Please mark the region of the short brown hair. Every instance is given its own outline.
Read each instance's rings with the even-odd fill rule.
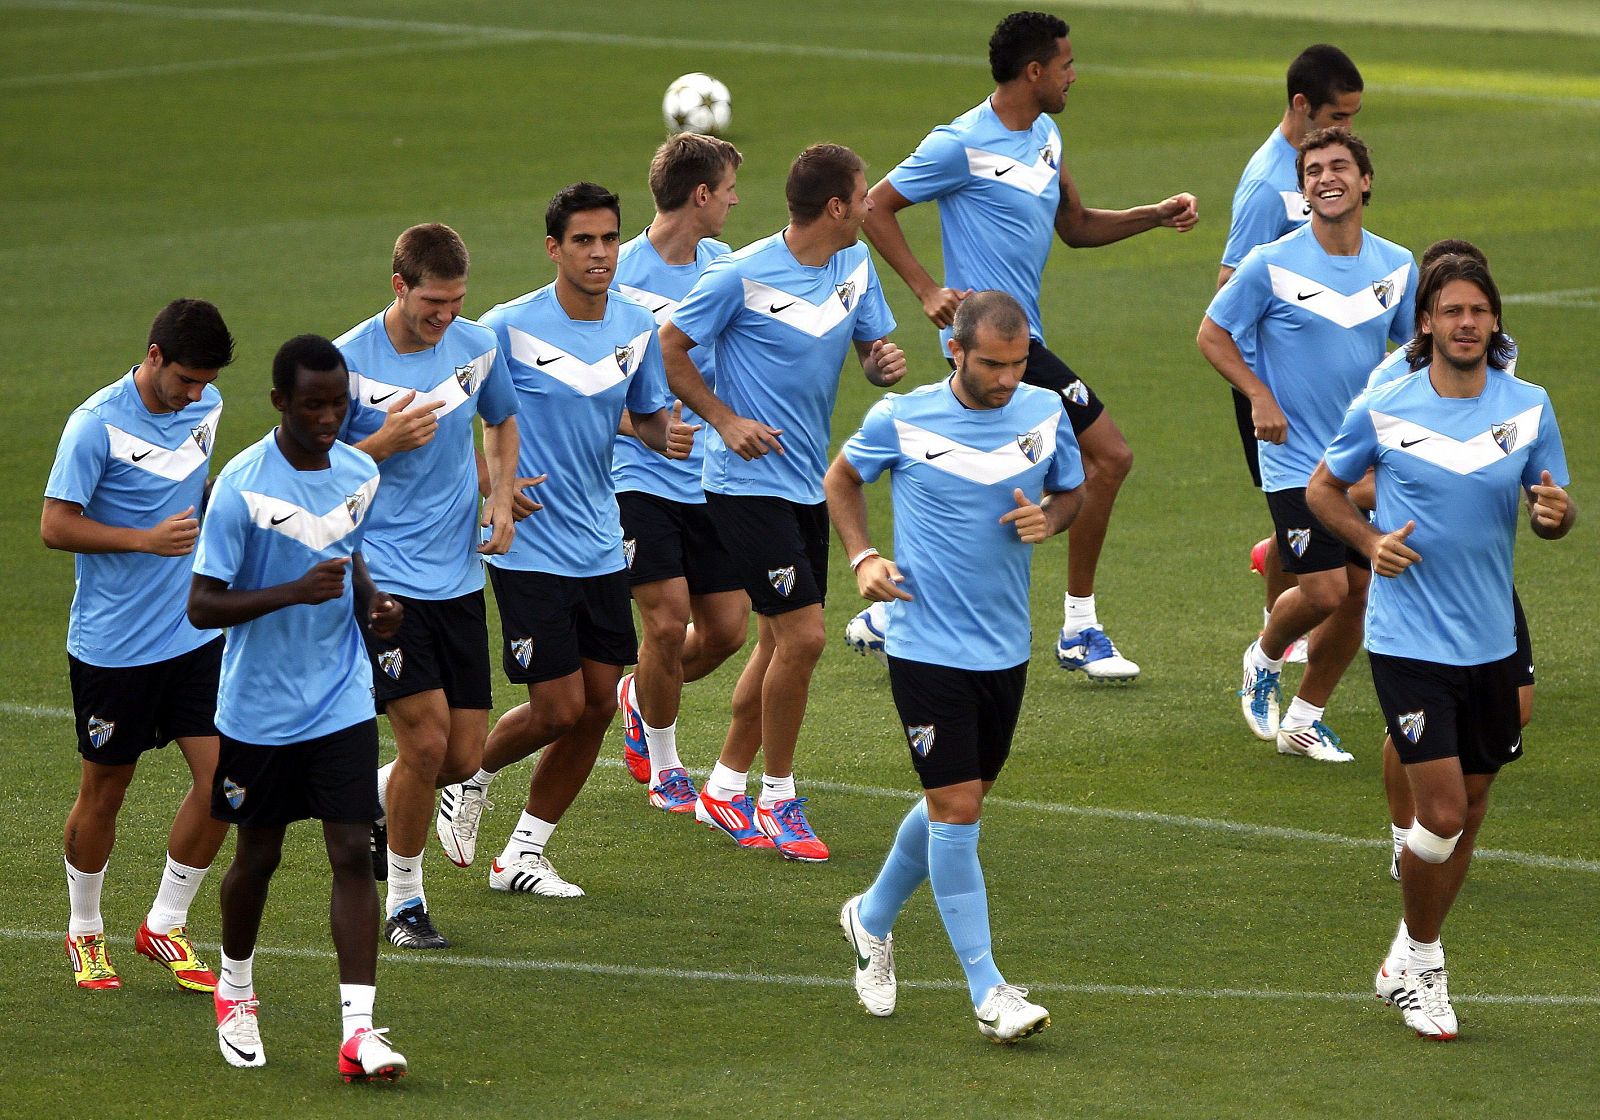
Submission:
[[[958,305],[952,325],[952,341],[959,342],[964,349],[970,349],[976,342],[979,329],[987,326],[1000,338],[1008,340],[1029,334],[1029,325],[1025,310],[1013,296],[999,290],[983,290],[968,296]]]
[[[395,243],[392,270],[409,287],[415,287],[428,278],[441,281],[459,280],[468,274],[470,260],[468,252],[460,236],[450,227],[441,223],[426,223],[410,227],[401,234]]]
[[[714,190],[727,170],[736,170],[742,163],[742,155],[734,145],[717,137],[686,131],[671,137],[658,148],[650,164],[648,182],[657,210],[665,214],[685,206],[696,187],[703,183]]]
[[[1368,148],[1360,138],[1344,126],[1333,126],[1308,132],[1303,138],[1296,155],[1296,170],[1298,186],[1304,189],[1306,156],[1310,152],[1338,145],[1345,146],[1355,161],[1361,174],[1370,178],[1374,173]],[[1362,193],[1363,205],[1370,205],[1371,193],[1369,188]]]
[[[814,221],[822,215],[829,201],[835,198],[849,200],[853,194],[856,174],[864,172],[865,165],[858,155],[846,146],[829,143],[813,144],[800,153],[791,166],[785,186],[785,194],[788,211],[792,220],[799,223]]]

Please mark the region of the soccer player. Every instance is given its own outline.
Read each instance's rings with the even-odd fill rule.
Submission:
[[[1233,198],[1230,225],[1216,284],[1220,291],[1251,249],[1271,242],[1305,224],[1311,213],[1296,176],[1295,157],[1299,141],[1310,131],[1332,126],[1350,126],[1361,108],[1364,83],[1357,67],[1341,49],[1324,43],[1308,47],[1291,62],[1287,72],[1287,105],[1278,125],[1246,164]],[[1274,534],[1252,556],[1252,565],[1262,573],[1266,587],[1263,628],[1278,595],[1295,581],[1284,571]],[[1249,399],[1234,388],[1232,396],[1245,459],[1255,488],[1261,489],[1261,473]],[[1254,338],[1246,334],[1237,340],[1244,362],[1253,367],[1255,360]],[[1286,661],[1305,663],[1305,639],[1295,640]]]
[[[628,575],[643,627],[637,671],[623,677],[617,697],[623,715],[624,757],[633,776],[647,785],[649,804],[669,812],[691,813],[698,794],[677,753],[677,723],[682,685],[710,673],[742,647],[748,627],[749,600],[707,514],[702,480],[703,442],[684,461],[665,459],[628,434],[616,440],[612,472],[621,518]],[[648,227],[620,249],[615,287],[647,307],[662,325],[713,259],[730,250],[719,239],[731,207],[737,205],[736,178],[743,157],[731,143],[712,137],[685,131],[658,147],[650,167],[649,184],[657,209]],[[697,347],[693,357],[709,386],[715,384],[715,359],[709,347]],[[699,423],[691,411],[684,421]]]
[[[1428,266],[1417,287],[1418,335],[1407,349],[1416,372],[1363,394],[1351,407],[1307,489],[1307,501],[1320,521],[1370,558],[1376,574],[1366,637],[1376,692],[1415,802],[1416,818],[1400,860],[1404,918],[1375,980],[1377,995],[1400,1006],[1406,1025],[1427,1039],[1454,1039],[1459,1027],[1449,996],[1441,928],[1464,881],[1496,773],[1522,755],[1512,597],[1512,564],[1520,499],[1526,494],[1531,530],[1544,540],[1565,537],[1576,520],[1561,437],[1547,392],[1502,371],[1511,353],[1501,320],[1501,296],[1486,266],[1467,255],[1448,255]],[[1369,524],[1346,493],[1371,468],[1376,468],[1376,518]]]
[[[617,504],[611,482],[614,440],[625,409],[636,437],[657,453],[683,460],[693,448],[694,426],[682,422],[667,393],[654,317],[646,307],[612,290],[620,240],[620,204],[616,195],[594,183],[580,182],[559,190],[547,207],[545,248],[556,269],[555,282],[490,310],[483,318],[509,363],[520,421],[519,471],[528,479],[548,472],[541,517],[518,522],[510,550],[487,558],[502,623],[504,668],[512,683],[526,684],[529,700],[500,716],[489,736],[482,765],[465,783],[446,789],[440,804],[464,807],[484,798],[496,773],[542,748],[523,813],[488,876],[491,888],[550,897],[580,897],[582,888],[561,878],[543,853],[557,824],[588,778],[616,707],[621,672],[637,655]]]
[[[1132,465],[1132,452],[1098,395],[1046,345],[1039,304],[1042,274],[1054,236],[1074,248],[1104,246],[1161,226],[1188,232],[1198,219],[1195,197],[1184,192],[1154,204],[1120,211],[1085,207],[1065,163],[1061,133],[1051,117],[1061,112],[1077,75],[1068,26],[1055,15],[1017,11],[1001,20],[989,42],[990,67],[996,86],[991,95],[947,125],[935,128],[911,155],[871,190],[874,208],[866,224],[867,238],[916,295],[930,321],[948,338],[955,309],[973,289],[997,289],[1016,295],[1027,311],[1032,342],[1026,381],[1058,392],[1082,451],[1086,480],[1083,507],[1070,532],[1064,622],[1056,649],[1059,664],[1100,682],[1136,679],[1140,667],[1120,653],[1098,618],[1094,590],[1095,577],[1116,496]],[[945,274],[942,286],[912,253],[896,214],[907,207],[931,200],[938,202]]]
[[[1008,756],[1024,692],[1031,634],[1029,595],[1032,546],[1067,528],[1081,505],[1084,477],[1077,444],[1055,394],[1021,383],[1030,356],[1029,322],[1021,303],[1001,291],[970,294],[955,311],[950,344],[956,371],[941,383],[887,398],[873,407],[825,477],[830,512],[865,599],[899,602],[886,642],[891,690],[925,797],[904,817],[880,875],[868,891],[845,902],[839,920],[856,953],[855,988],[868,1013],[886,1017],[897,1002],[891,928],[903,905],[925,879],[929,882],[950,942],[964,971],[980,1032],[997,1043],[1013,1043],[1050,1025],[1048,1012],[1002,978],[992,955],[986,890],[977,851],[982,804]],[[863,487],[886,472],[892,477],[895,563],[872,548]]]
[[[100,900],[119,813],[141,754],[176,740],[193,779],[169,831],[165,867],[155,899],[135,937],[135,951],[166,967],[181,988],[209,993],[217,982],[186,936],[188,910],[226,834],[226,825],[209,818],[210,785],[218,750],[215,717],[221,634],[191,625],[184,612],[190,567],[223,400],[212,384],[233,356],[233,340],[217,308],[203,300],[183,299],[171,302],[154,318],[142,363],[83,402],[68,419],[45,490],[40,532],[46,546],[74,553],[76,586],[66,643],[81,765],[79,789],[64,829],[64,858],[70,906],[66,945],[78,988],[119,989],[122,981],[107,956]]]
[[[518,432],[509,370],[492,331],[459,315],[467,288],[469,254],[457,232],[436,222],[405,229],[393,246],[392,303],[336,340],[351,376],[350,403],[340,438],[369,454],[379,465],[385,493],[366,523],[364,551],[374,576],[404,604],[403,629],[390,639],[367,634],[377,708],[390,718],[398,755],[377,774],[386,843],[374,845],[375,870],[388,882],[386,936],[397,947],[440,950],[450,945],[433,924],[422,883],[423,853],[434,817],[434,790],[469,778],[481,764],[492,699],[481,555],[503,554],[513,531],[512,498],[515,480]],[[440,842],[455,864],[470,865],[482,801],[441,813]],[[479,543],[479,487],[473,433],[473,415],[482,416],[490,489],[480,522],[492,532]]]
[[[401,625],[403,607],[374,586],[360,554],[364,525],[379,487],[379,472],[371,457],[337,440],[348,406],[349,375],[337,346],[313,334],[286,341],[273,358],[271,400],[281,424],[232,460],[218,477],[195,557],[187,613],[197,627],[228,627],[216,715],[221,742],[211,801],[213,816],[238,825],[235,857],[221,888],[222,967],[214,999],[220,1053],[234,1068],[265,1065],[252,970],[258,931],[289,823],[318,818],[332,869],[331,930],[338,960],[343,1032],[337,1067],[345,1080],[393,1079],[406,1072],[406,1061],[372,1025],[378,933],[378,906],[367,846],[378,807],[375,774],[378,745],[370,669],[360,630],[391,637]]]
[[[1365,143],[1342,126],[1308,133],[1297,156],[1298,176],[1312,213],[1311,221],[1276,241],[1252,250],[1209,306],[1198,333],[1197,346],[1220,375],[1251,400],[1264,489],[1285,565],[1299,580],[1276,600],[1268,626],[1244,653],[1241,704],[1247,724],[1258,738],[1276,742],[1278,753],[1347,763],[1352,758],[1322,719],[1329,698],[1359,646],[1369,573],[1365,558],[1325,529],[1306,506],[1305,487],[1349,404],[1384,354],[1386,338],[1403,343],[1412,330],[1415,268],[1411,252],[1363,229],[1364,209],[1371,199],[1372,165]],[[1309,632],[1308,664],[1297,693],[1280,723],[1280,673],[1289,643]],[[1256,363],[1246,363],[1237,344],[1242,336],[1256,339]]]
[[[703,479],[709,514],[758,615],[758,641],[735,686],[730,724],[721,754],[695,807],[696,818],[748,848],[776,848],[789,860],[826,861],[830,851],[811,827],[795,785],[793,763],[813,671],[826,642],[822,611],[827,585],[828,529],[822,482],[841,365],[852,346],[870,382],[887,387],[904,377],[906,357],[886,336],[895,326],[860,231],[871,207],[860,157],[843,146],[818,143],[799,153],[784,186],[790,222],[783,230],[712,262],[662,330],[662,347],[672,390],[710,425]],[[695,367],[696,345],[716,348],[715,392]],[[758,801],[752,806],[746,788],[748,770],[759,748],[765,769]]]

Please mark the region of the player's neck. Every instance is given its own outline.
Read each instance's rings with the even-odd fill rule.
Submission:
[[[135,387],[142,404],[151,414],[162,415],[170,414],[173,410],[164,406],[154,392],[155,369],[148,357],[134,372]]]
[[[1291,108],[1286,110],[1279,126],[1279,132],[1292,147],[1298,148],[1299,141],[1308,130],[1306,119]]]
[[[1435,391],[1441,398],[1470,399],[1481,396],[1486,385],[1487,365],[1487,355],[1470,368],[1463,369],[1446,358],[1435,347],[1429,369],[1429,380]]]
[[[1332,220],[1324,219],[1314,213],[1311,222],[1313,234],[1324,252],[1331,256],[1359,256],[1363,240],[1362,211],[1357,209],[1340,218]]]
[[[317,471],[329,469],[330,464],[328,453],[308,450],[291,437],[281,423],[274,431],[274,437],[277,448],[291,467],[298,471]]]
[[[408,330],[401,316],[399,302],[392,302],[384,313],[383,322],[385,332],[394,350],[401,355],[421,352],[433,348],[424,343]]]
[[[1030,129],[1040,115],[1041,111],[1030,87],[1021,84],[1009,83],[997,87],[989,99],[990,106],[1005,127],[1011,131],[1024,131]]]
[[[595,294],[591,294],[574,285],[558,274],[555,284],[555,293],[558,303],[569,319],[577,321],[599,321],[604,318],[607,306],[607,291],[602,291]]]
[[[834,224],[825,217],[802,225],[792,223],[783,230],[781,235],[787,248],[798,263],[808,267],[824,267],[833,256],[854,241],[841,242],[840,234]]]
[[[647,239],[665,264],[677,266],[692,264],[696,259],[698,246],[702,236],[695,222],[692,208],[688,207],[669,213],[657,212],[646,233]]]

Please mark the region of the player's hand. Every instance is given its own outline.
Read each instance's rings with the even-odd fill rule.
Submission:
[[[314,605],[340,598],[344,592],[345,572],[351,561],[347,556],[320,561],[295,582],[297,602]]]
[[[1156,205],[1156,216],[1161,226],[1188,233],[1198,222],[1197,199],[1190,193],[1180,193],[1164,200]]]
[[[146,531],[146,546],[143,551],[159,556],[172,557],[188,555],[193,552],[199,531],[199,521],[193,517],[195,507],[191,506],[165,519]]]
[[[883,339],[873,341],[863,368],[872,383],[880,387],[890,387],[903,378],[907,369],[907,362],[904,353],[897,344]]]
[[[542,474],[536,477],[515,479],[513,486],[512,507],[513,518],[519,522],[531,514],[543,509],[542,504],[525,492],[529,488],[540,484],[547,480],[547,474]]]
[[[681,400],[675,400],[671,411],[667,432],[666,449],[663,454],[669,459],[680,460],[686,459],[692,453],[696,432],[701,431],[702,425],[686,425],[682,420],[683,405]]]
[[[1541,471],[1540,483],[1528,488],[1528,501],[1531,520],[1535,527],[1550,530],[1558,530],[1565,522],[1569,506],[1569,498],[1567,492],[1555,483],[1551,471]]]
[[[1252,401],[1252,419],[1257,439],[1281,446],[1286,440],[1289,426],[1287,418],[1273,397],[1269,394],[1261,398]]]
[[[444,405],[444,401],[434,401],[410,408],[418,393],[412,389],[391,405],[379,433],[392,454],[412,450],[428,443],[436,433],[438,425],[436,414]]]
[[[371,632],[381,638],[391,638],[398,632],[403,618],[403,605],[390,594],[381,590],[375,590],[368,604],[368,624]]]
[[[1416,527],[1415,520],[1410,520],[1403,526],[1391,532],[1375,538],[1369,552],[1375,574],[1387,577],[1395,577],[1423,558],[1405,543]]]
[[[761,457],[772,451],[783,454],[783,449],[778,438],[782,433],[782,429],[774,429],[759,421],[731,414],[729,419],[717,426],[717,430],[727,447],[747,461]]]
[[[1014,488],[1013,496],[1016,507],[1000,517],[1000,523],[1014,525],[1019,538],[1023,543],[1032,544],[1040,543],[1050,535],[1048,520],[1042,507],[1027,497],[1020,488]]]
[[[894,562],[883,556],[869,556],[860,563],[855,572],[861,597],[870,601],[888,602],[894,600],[912,601],[914,597],[899,586],[905,581]]]
[[[973,289],[957,290],[946,287],[942,287],[934,290],[922,300],[922,307],[926,316],[933,324],[941,329],[951,325],[955,313],[962,301],[973,294]]]
[[[514,532],[515,517],[513,511],[514,499],[512,491],[496,490],[491,492],[483,504],[479,528],[487,528],[491,530],[488,540],[482,541],[476,551],[482,555],[503,555],[509,550]]]

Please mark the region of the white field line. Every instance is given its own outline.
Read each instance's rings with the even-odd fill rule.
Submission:
[[[986,805],[1029,812],[1160,826],[1197,831],[1229,833],[1271,840],[1366,849],[1387,849],[1391,842],[1385,838],[1354,837],[1313,830],[1143,810],[1120,809],[995,796],[986,797]],[[1600,860],[1485,848],[1474,851],[1474,858],[1550,870],[1600,873]],[[870,786],[808,778],[804,783],[807,788],[853,796],[909,802],[917,795],[913,790]],[[73,713],[69,709],[0,702],[0,713],[46,719],[72,719]],[[620,769],[624,763],[615,759],[601,759],[596,765],[609,769]],[[392,739],[385,733],[382,740],[392,747]]]
[[[385,967],[417,966],[604,976],[614,978],[813,988],[851,988],[849,977],[717,970],[703,970],[521,958],[462,956],[439,954],[400,953],[385,950],[381,954]],[[1370,992],[1314,991],[1221,987],[1215,988],[1030,982],[1030,991],[1100,996],[1221,1000],[1360,1002],[1374,999]],[[1450,993],[1453,1002],[1548,1007],[1600,1007],[1600,995]],[[327,961],[336,959],[332,950],[259,946],[256,951],[260,956]],[[28,941],[60,941],[64,935],[59,931],[0,928],[0,939]],[[900,987],[919,990],[965,990],[965,980],[944,979],[936,980],[900,980]],[[131,947],[131,939],[109,935],[108,942]],[[216,943],[194,942],[206,950],[218,949]]]
[[[986,69],[986,61],[977,53],[956,55],[850,47],[813,43],[693,39],[551,29],[538,29],[285,11],[212,8],[119,2],[115,0],[0,0],[0,9],[116,14],[209,22],[253,23],[475,38],[485,43],[555,43],[682,51],[696,55],[717,52],[832,59],[857,62],[955,66],[978,70]],[[1600,98],[1594,98],[1402,83],[1372,83],[1368,92],[1396,95],[1475,98],[1479,100],[1600,110]],[[1274,88],[1282,86],[1282,77],[1175,70],[1169,68],[1100,66],[1090,63],[1082,67],[1085,73],[1152,81],[1201,82]],[[221,68],[222,59],[210,68]]]
[[[1503,297],[1503,302],[1509,304],[1532,305],[1574,309],[1600,308],[1600,287],[1592,287],[1512,294]]]

